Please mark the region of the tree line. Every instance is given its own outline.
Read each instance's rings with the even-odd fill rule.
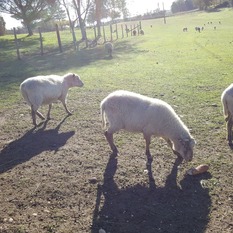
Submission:
[[[51,23],[53,26],[56,21],[60,26],[68,25],[71,30],[74,38],[75,37],[74,28],[76,26],[80,28],[83,41],[87,39],[86,30],[86,25],[95,23],[97,27],[97,34],[99,38],[101,35],[101,25],[103,19],[109,18],[113,21],[119,18],[127,19],[129,15],[129,11],[127,7],[127,0],[0,0],[0,13],[8,13],[14,18],[20,21],[27,30],[29,36],[33,35],[33,30],[37,27],[48,27]],[[191,10],[198,8],[201,10],[206,9],[210,6],[219,2],[222,3],[222,0],[175,0],[171,7],[171,11],[174,13]],[[4,35],[5,31],[5,23],[2,17],[0,15],[0,35]],[[233,4],[233,0],[227,0],[229,1],[223,1]]]
[[[86,38],[86,23],[92,23],[97,22],[97,26],[101,26],[101,20],[108,17],[113,20],[122,16],[125,18],[128,16],[128,11],[126,5],[126,0],[0,0],[0,13],[6,13],[11,14],[14,19],[20,20],[23,25],[27,30],[29,36],[33,34],[33,30],[40,25],[44,25],[48,24],[52,21],[56,21],[68,23],[71,29],[78,25],[81,31],[83,40],[87,39]],[[101,31],[99,28],[98,35],[101,36]]]
[[[174,13],[188,11],[196,9],[203,10],[207,10],[211,7],[217,8],[222,7],[229,7],[231,4],[233,7],[233,0],[194,0],[177,0],[172,3],[171,8],[172,13]]]

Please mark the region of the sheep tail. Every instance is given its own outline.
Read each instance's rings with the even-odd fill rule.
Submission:
[[[102,128],[105,129],[106,129],[106,121],[105,110],[104,103],[102,103],[101,106],[100,110],[102,123]]]
[[[21,84],[20,88],[21,92],[22,95],[25,101],[31,106],[32,106],[32,104],[27,94],[27,92],[25,88],[24,84]]]

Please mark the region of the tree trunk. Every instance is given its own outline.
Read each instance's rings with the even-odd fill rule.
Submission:
[[[96,13],[97,29],[97,36],[98,38],[101,37],[101,5],[102,1],[100,0],[95,0],[96,6]]]
[[[80,0],[77,0],[77,5],[75,1],[76,0],[73,0],[77,13],[80,27],[81,32],[82,36],[82,40],[86,40],[87,38],[85,24],[82,18],[81,13],[81,7]]]

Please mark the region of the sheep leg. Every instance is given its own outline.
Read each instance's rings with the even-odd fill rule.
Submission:
[[[73,115],[72,114],[68,109],[66,104],[63,100],[62,103],[66,111],[69,115]]]
[[[43,120],[46,118],[37,110],[36,113],[37,117],[38,116]]]
[[[144,135],[144,138],[146,142],[146,152],[145,153],[147,157],[148,161],[152,161],[153,160],[150,152],[150,147],[149,149],[151,141],[151,137],[146,135]]]
[[[105,134],[106,139],[108,142],[113,152],[114,153],[118,153],[117,147],[115,145],[113,141],[113,134],[106,131],[105,130],[104,136]]]
[[[49,104],[49,110],[48,108],[47,118],[48,120],[51,119],[50,114],[52,106],[52,104]]]
[[[36,111],[34,111],[32,105],[31,107],[31,114],[34,127],[35,125],[36,127]]]
[[[227,139],[229,143],[230,146],[232,143],[232,131],[233,121],[231,116],[230,116],[227,122]]]

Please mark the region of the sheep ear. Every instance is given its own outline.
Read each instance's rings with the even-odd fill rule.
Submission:
[[[73,77],[75,77],[75,74],[73,72]]]

